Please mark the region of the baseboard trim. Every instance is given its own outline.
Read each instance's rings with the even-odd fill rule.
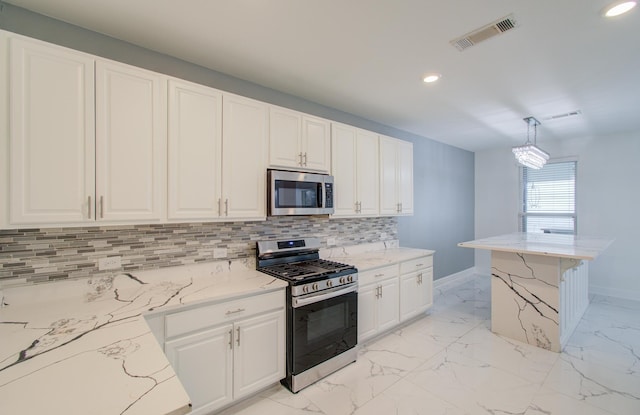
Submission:
[[[440,290],[445,291],[451,288],[459,285],[472,279],[477,274],[475,266],[462,271],[434,280],[433,285],[434,290]]]
[[[626,290],[590,284],[589,287],[589,295],[599,295],[618,298],[632,300],[636,301],[640,301],[640,292],[636,290]]]

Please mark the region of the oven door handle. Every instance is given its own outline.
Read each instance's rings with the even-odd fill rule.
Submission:
[[[321,294],[314,294],[309,296],[301,297],[296,297],[292,298],[292,308],[298,308],[307,305],[315,303],[321,301],[333,298],[349,293],[357,291],[358,285],[355,283],[345,287],[340,287]]]

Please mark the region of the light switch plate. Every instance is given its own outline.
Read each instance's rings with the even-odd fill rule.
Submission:
[[[226,258],[227,256],[227,248],[214,248],[213,253],[214,260],[215,259]]]
[[[112,256],[114,257],[100,258],[98,261],[98,269],[101,270],[108,270],[117,269],[121,268],[121,256]]]
[[[380,235],[380,239],[383,240],[385,240],[387,238],[387,234],[386,232],[382,232]]]
[[[336,238],[334,237],[331,237],[327,238],[327,244],[328,246],[332,246],[336,245]]]

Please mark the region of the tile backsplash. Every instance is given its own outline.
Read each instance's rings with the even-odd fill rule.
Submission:
[[[173,266],[214,261],[214,249],[226,248],[228,259],[255,257],[255,244],[256,240],[294,238],[303,236],[321,238],[322,246],[327,247],[327,238],[334,238],[337,247],[397,239],[397,219],[393,217],[342,219],[331,219],[321,216],[305,216],[301,217],[270,217],[265,221],[253,222],[202,223],[143,225],[101,227],[0,230],[0,285],[29,284],[133,270],[145,270]],[[121,256],[122,267],[116,270],[98,271],[98,260],[109,256]]]

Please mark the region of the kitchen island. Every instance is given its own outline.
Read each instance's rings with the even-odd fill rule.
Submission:
[[[588,289],[588,261],[594,259],[613,242],[605,239],[587,238],[570,235],[535,233],[515,233],[459,243],[460,247],[491,250],[491,262],[492,289],[491,298],[491,328],[493,332],[513,339],[556,352],[560,352],[573,332],[589,304]]]

